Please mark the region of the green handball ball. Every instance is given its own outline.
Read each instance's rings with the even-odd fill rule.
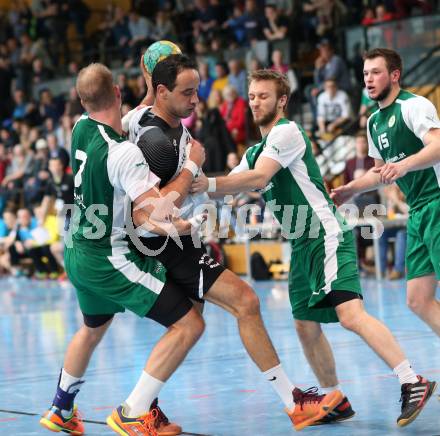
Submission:
[[[167,57],[174,54],[180,54],[182,53],[180,49],[177,45],[170,41],[165,40],[161,40],[156,42],[149,46],[143,56],[144,65],[145,65],[147,72],[151,75],[157,63],[161,61]]]

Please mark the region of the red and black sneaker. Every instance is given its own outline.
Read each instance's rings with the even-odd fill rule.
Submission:
[[[174,436],[182,434],[182,427],[175,423],[170,422],[168,418],[161,409],[158,405],[158,400],[156,397],[150,407],[150,411],[152,410],[156,410],[156,417],[154,423],[155,430],[157,431],[158,436]]]
[[[347,397],[344,397],[342,400],[328,415],[312,424],[313,425],[318,425],[329,424],[342,421],[347,420],[354,416],[356,412],[352,408],[350,403]]]
[[[409,383],[401,385],[401,397],[400,401],[402,402],[401,413],[397,420],[397,425],[401,427],[408,425],[417,417],[437,387],[437,383],[429,381],[418,374],[419,381],[416,383]]]

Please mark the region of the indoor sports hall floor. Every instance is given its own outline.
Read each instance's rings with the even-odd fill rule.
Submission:
[[[233,318],[218,308],[208,304],[205,311],[207,326],[205,334],[175,375],[161,392],[161,406],[172,418],[184,426],[185,434],[237,436],[295,435],[280,402],[242,348]],[[73,289],[68,285],[22,279],[1,279],[0,285],[0,434],[17,436],[50,434],[38,425],[38,414],[51,404],[64,351],[69,339],[81,323]],[[405,429],[400,429],[394,424],[399,412],[400,387],[390,371],[359,338],[334,324],[325,328],[334,350],[342,386],[357,413],[353,419],[344,423],[304,429],[304,435],[440,435],[440,403],[436,394],[415,422]],[[95,354],[85,378],[86,382],[77,399],[84,418],[96,422],[86,424],[86,435],[110,435],[114,433],[102,424],[114,406],[125,399],[137,380],[148,352],[163,330],[160,326],[127,313],[118,316]],[[363,280],[367,309],[388,324],[404,347],[416,370],[431,378],[440,380],[440,340],[405,307],[404,282]],[[262,304],[264,319],[290,378],[304,389],[317,383],[306,363],[293,328],[285,282],[261,282],[256,285]]]

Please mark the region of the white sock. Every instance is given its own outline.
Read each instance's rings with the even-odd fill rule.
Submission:
[[[337,385],[330,387],[320,387],[320,389],[323,394],[327,394],[332,392],[336,390],[342,391],[340,384],[337,384]]]
[[[402,385],[406,383],[411,383],[411,384],[419,382],[416,374],[412,368],[408,360],[405,360],[402,362],[397,366],[393,369],[393,373],[398,376],[400,384]]]
[[[69,393],[69,388],[75,383],[79,382],[82,379],[73,376],[67,373],[63,367],[61,374],[60,382],[59,383],[59,387],[65,392]],[[75,390],[80,388],[78,384],[76,387],[75,385]]]
[[[165,382],[163,382],[151,376],[147,372],[143,371],[141,376],[135,387],[125,402],[124,407],[124,411],[127,417],[138,417],[148,412],[153,401],[158,395]]]
[[[281,364],[268,370],[263,373],[264,375],[283,402],[288,410],[292,409],[294,405],[293,396],[292,392],[295,387],[288,378]]]

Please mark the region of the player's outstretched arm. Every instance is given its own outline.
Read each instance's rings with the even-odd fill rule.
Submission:
[[[266,187],[272,177],[281,169],[281,165],[276,161],[270,158],[264,157],[260,157],[257,161],[254,169],[250,169],[237,173],[232,173],[227,176],[223,176],[214,178],[207,178],[204,174],[194,180],[191,190],[192,193],[209,192],[220,194],[231,194],[248,191],[262,189]]]
[[[332,190],[330,194],[331,199],[335,202],[336,205],[341,205],[351,198],[353,195],[373,190],[377,188],[381,183],[380,170],[384,165],[384,161],[375,158],[375,167],[371,168],[366,174],[346,184]]]

